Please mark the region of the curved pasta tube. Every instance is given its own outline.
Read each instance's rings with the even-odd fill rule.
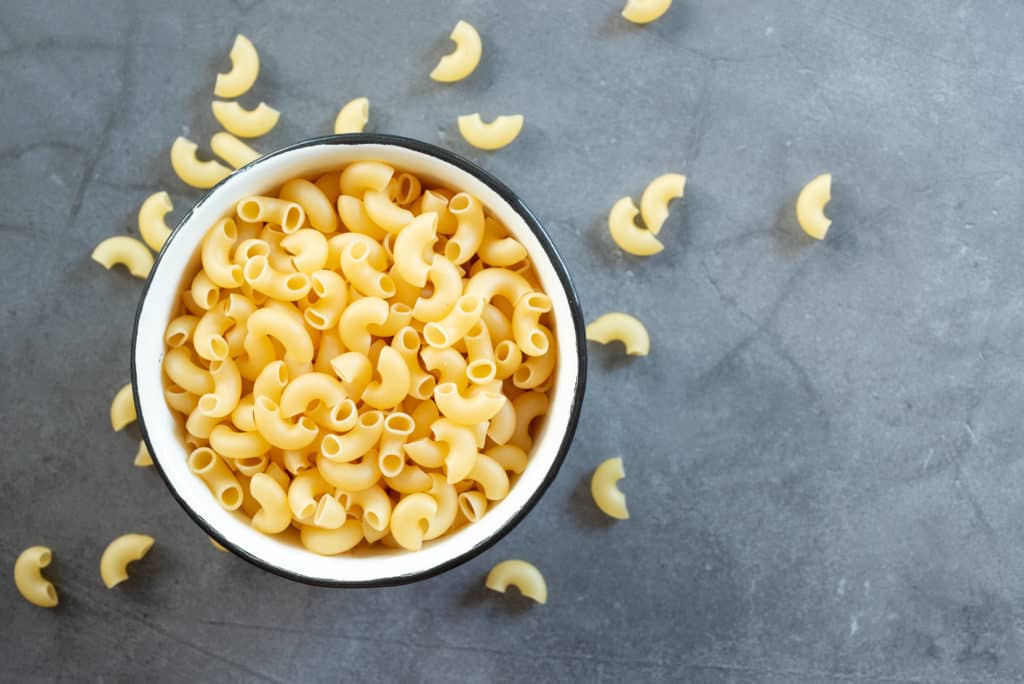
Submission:
[[[136,420],[136,412],[132,392],[132,385],[129,383],[121,387],[115,395],[110,407],[110,417],[112,426],[115,431],[120,431],[127,425]]]
[[[292,255],[291,263],[298,272],[309,275],[322,270],[326,266],[328,259],[328,242],[322,233],[315,229],[307,228],[285,236],[280,243],[282,248]]]
[[[351,303],[342,313],[339,323],[339,333],[343,344],[351,351],[365,355],[369,352],[371,341],[371,335],[367,328],[371,325],[381,325],[388,319],[389,309],[387,302],[378,297],[365,297]]]
[[[140,207],[137,221],[140,235],[145,243],[155,252],[159,252],[172,230],[166,225],[165,215],[173,210],[173,205],[167,192],[161,191],[149,196]]]
[[[380,441],[379,455],[382,473],[388,476],[393,476],[399,472],[405,464],[403,447],[414,428],[414,422],[409,414],[396,410],[385,418],[384,427]]]
[[[420,354],[426,369],[439,374],[439,383],[453,383],[461,390],[468,386],[467,365],[465,359],[460,353],[450,347],[442,349],[427,347],[421,350]]]
[[[283,233],[288,234],[296,232],[304,223],[307,218],[303,206],[296,202],[280,198],[253,195],[244,198],[236,204],[236,212],[239,218],[250,223],[262,222],[279,225]]]
[[[632,199],[628,197],[624,197],[615,203],[610,211],[608,220],[611,237],[620,248],[629,253],[640,256],[649,256],[663,251],[664,245],[657,239],[652,231],[646,230],[637,226],[634,221],[638,211]]]
[[[457,499],[460,510],[468,522],[475,522],[481,519],[486,512],[488,507],[488,502],[487,498],[481,491],[475,490],[469,490],[459,494]]]
[[[640,205],[640,213],[643,221],[648,230],[655,235],[659,233],[669,214],[668,206],[670,201],[684,196],[686,179],[684,175],[671,173],[659,176],[650,182],[642,193]]]
[[[294,518],[301,521],[312,520],[317,507],[317,499],[323,495],[332,493],[332,487],[321,475],[317,469],[308,469],[295,476],[291,483],[287,494],[288,506]]]
[[[347,492],[357,492],[370,488],[380,480],[381,474],[378,463],[378,454],[372,450],[365,453],[359,463],[334,463],[320,454],[316,457],[316,465],[323,478],[333,485]]]
[[[506,401],[498,412],[491,418],[487,428],[487,435],[496,445],[504,445],[511,439],[514,433],[516,424],[516,416],[514,407],[511,401]]]
[[[526,469],[528,462],[528,454],[521,448],[511,444],[505,444],[490,447],[483,453],[499,464],[506,470],[520,475]]]
[[[14,577],[16,586],[19,592],[25,600],[34,605],[47,608],[55,607],[58,603],[58,596],[54,585],[43,577],[42,569],[50,565],[52,558],[52,552],[50,548],[42,546],[33,546],[24,550],[18,557],[14,566]]]
[[[285,183],[279,192],[280,199],[292,202],[301,206],[312,227],[321,233],[329,234],[338,231],[338,220],[333,203],[318,186],[305,179],[294,179]]]
[[[369,100],[365,97],[360,97],[352,100],[345,104],[340,110],[335,120],[334,129],[334,134],[358,133],[363,131],[368,120],[369,112]]]
[[[272,298],[284,301],[296,301],[306,296],[311,288],[311,282],[308,275],[301,273],[286,274],[273,268],[269,263],[267,256],[257,255],[247,260],[243,268],[243,276],[246,282],[254,289]]]
[[[596,468],[591,479],[591,493],[594,501],[601,511],[611,517],[618,519],[628,519],[629,515],[624,494],[617,487],[616,483],[625,477],[622,458],[616,457],[607,459]]]
[[[231,250],[237,239],[238,235],[237,226],[231,218],[224,218],[214,225],[207,233],[202,242],[201,251],[201,259],[204,271],[213,283],[219,287],[228,289],[240,287],[243,282],[242,268],[231,260]]]
[[[329,461],[335,463],[347,463],[355,460],[368,453],[379,441],[384,429],[384,417],[381,411],[367,411],[360,416],[354,428],[350,431],[342,435],[332,434],[325,435],[320,446],[320,453]]]
[[[416,320],[424,322],[436,322],[441,320],[452,311],[462,293],[463,287],[462,279],[457,266],[444,256],[435,253],[427,274],[427,279],[431,284],[434,292],[428,297],[419,296],[413,306],[413,316]]]
[[[431,401],[422,401],[412,410],[411,415],[415,425],[413,433],[410,435],[409,442],[425,438],[431,433],[430,429],[432,424],[441,416],[435,404]],[[437,466],[430,467],[440,467],[443,463],[443,457]]]
[[[513,340],[513,333],[510,319],[499,309],[493,304],[487,304],[482,315],[482,319],[487,326],[491,337],[496,343],[507,340]]]
[[[516,415],[516,429],[509,443],[528,452],[532,446],[533,440],[529,429],[533,420],[547,413],[549,405],[548,397],[542,393],[534,391],[529,391],[522,394],[512,400]]]
[[[238,432],[223,424],[219,424],[212,429],[209,436],[210,447],[222,456],[234,460],[263,456],[270,450],[271,446],[258,432],[252,431]]]
[[[355,508],[362,511],[362,520],[374,530],[383,531],[387,529],[390,522],[392,510],[392,502],[383,488],[377,484],[364,490],[350,493],[342,493],[342,497],[347,499],[346,509],[352,512]]]
[[[244,138],[252,138],[261,136],[273,129],[278,122],[280,115],[279,111],[269,106],[265,102],[261,102],[253,110],[247,110],[241,107],[238,102],[218,101],[211,101],[212,112],[217,121],[230,133],[236,136]]]
[[[435,440],[443,443],[449,448],[445,459],[446,480],[450,485],[464,480],[473,468],[478,455],[476,438],[473,430],[465,426],[459,425],[446,418],[440,418],[432,424],[431,431]]]
[[[354,401],[346,398],[332,408],[322,404],[308,414],[314,422],[330,431],[339,432],[348,432],[356,426],[359,416],[358,410]]]
[[[644,24],[652,22],[656,20],[666,13],[671,6],[672,0],[628,0],[621,13],[624,18],[633,23],[640,24]]]
[[[522,352],[530,356],[540,356],[547,353],[549,349],[549,341],[539,324],[539,317],[552,310],[552,302],[546,294],[539,292],[531,292],[520,299],[513,312],[512,323],[514,340]]]
[[[330,494],[324,494],[319,497],[313,516],[313,525],[320,528],[333,530],[342,527],[347,519],[347,514],[345,509],[337,499]]]
[[[239,370],[235,361],[229,358],[210,362],[210,373],[214,383],[213,391],[200,397],[197,409],[204,415],[211,418],[222,418],[228,416],[236,407],[241,397],[242,379]]]
[[[341,222],[354,234],[365,235],[375,240],[382,240],[389,234],[371,221],[367,213],[362,200],[355,197],[344,195],[339,195],[336,204]]]
[[[349,396],[361,396],[362,392],[372,379],[372,365],[364,352],[346,352],[333,359],[330,367],[341,380]]]
[[[242,488],[234,474],[220,456],[209,447],[201,447],[192,451],[188,458],[188,468],[205,482],[220,504],[226,510],[236,510],[241,506],[243,498]]]
[[[145,244],[138,240],[127,236],[116,236],[105,239],[96,246],[91,254],[91,258],[102,265],[108,270],[118,264],[126,266],[132,275],[139,278],[147,278],[154,262],[153,256]]]
[[[393,201],[400,206],[406,206],[410,205],[418,199],[422,193],[422,184],[417,176],[403,172],[389,182],[388,191],[393,194]]]
[[[381,162],[369,161],[360,161],[348,165],[340,174],[339,183],[341,194],[354,197],[362,197],[366,191],[384,191],[394,174],[394,169],[390,166]]]
[[[442,475],[435,473],[429,473],[432,483],[430,488],[427,492],[437,503],[437,512],[431,521],[423,537],[424,541],[435,539],[449,530],[453,524],[459,510],[458,501],[458,494],[454,486],[447,483]]]
[[[525,247],[516,239],[507,235],[501,225],[491,217],[485,217],[485,228],[484,235],[478,250],[480,261],[489,266],[498,267],[508,267],[522,262],[528,255]]]
[[[391,517],[390,529],[395,541],[404,548],[410,550],[419,550],[432,521],[438,512],[438,503],[434,498],[425,493],[413,493],[405,496],[394,506]]]
[[[460,265],[466,262],[476,254],[483,240],[485,229],[483,209],[479,201],[469,193],[461,192],[452,197],[449,201],[449,212],[456,217],[457,225],[456,232],[451,236],[445,246],[445,256],[455,264]]]
[[[522,297],[534,290],[528,281],[521,275],[510,270],[501,268],[487,268],[472,276],[465,288],[465,293],[475,295],[479,297],[488,303],[496,296],[502,296],[514,307]],[[499,339],[498,335],[493,335]]]
[[[469,361],[466,368],[466,376],[473,384],[488,384],[496,378],[497,368],[494,358],[494,350],[486,324],[481,320],[476,323],[464,337]]]
[[[288,450],[299,450],[311,444],[316,438],[319,432],[317,427],[308,416],[301,416],[296,423],[289,422],[281,415],[277,403],[265,396],[259,396],[255,398],[253,411],[257,430],[272,446]]]
[[[288,528],[292,520],[292,516],[288,500],[288,494],[283,486],[270,476],[264,473],[255,473],[249,483],[250,494],[260,505],[260,509],[252,516],[251,525],[261,532],[268,534],[276,534]]]
[[[381,338],[394,336],[401,330],[409,325],[412,319],[412,309],[408,306],[399,302],[392,302],[388,308],[388,316],[382,324],[376,325],[372,324],[368,326],[368,331],[373,335]]]
[[[205,272],[200,270],[193,279],[190,286],[189,293],[192,298],[194,304],[201,310],[208,311],[219,302],[220,294],[220,288],[216,286]]]
[[[801,190],[796,203],[796,210],[798,222],[805,233],[818,240],[823,240],[831,224],[831,220],[824,214],[824,207],[831,201],[831,174],[826,173],[817,177],[811,181]]]
[[[365,242],[357,241],[349,244],[343,249],[340,260],[342,272],[345,278],[349,282],[365,297],[390,298],[396,294],[396,287],[393,279],[388,275],[375,268],[371,262],[372,252]]]
[[[457,386],[453,383],[441,383],[435,387],[434,396],[435,402],[442,415],[459,425],[474,426],[489,420],[497,414],[507,401],[507,397],[499,392],[483,391],[475,392],[466,397],[460,394]]]
[[[182,181],[193,187],[204,189],[211,188],[229,175],[232,170],[215,160],[199,161],[196,156],[197,144],[186,138],[179,136],[172,145],[170,152],[171,163],[175,172]]]
[[[192,339],[194,331],[199,320],[198,317],[190,315],[182,315],[175,318],[169,323],[164,336],[165,343],[171,348],[181,347],[187,343]]]
[[[212,377],[208,371],[195,364],[191,358],[191,352],[186,346],[168,350],[164,358],[164,370],[168,377],[174,384],[195,395],[202,395],[212,391],[214,386]]]
[[[259,59],[257,51],[251,41],[242,34],[237,34],[229,55],[232,63],[232,71],[217,74],[214,93],[217,97],[228,98],[236,98],[248,91],[255,82],[259,72]]]
[[[291,418],[301,413],[308,411],[312,402],[318,401],[330,408],[339,405],[347,396],[342,384],[335,378],[323,373],[311,372],[298,377],[291,381],[283,390],[280,402],[280,410],[283,417]]]
[[[353,243],[360,243],[365,246],[367,253],[366,260],[374,270],[383,271],[387,269],[388,263],[388,254],[380,242],[375,238],[369,235],[357,232],[344,232],[329,238],[328,243],[328,261],[327,268],[337,270],[341,268],[341,256]],[[389,235],[381,229],[384,239]]]
[[[469,76],[475,69],[479,63],[482,55],[482,42],[479,34],[473,26],[465,21],[459,20],[448,37],[456,44],[455,50],[449,54],[442,57],[430,74],[430,78],[439,82],[456,82]]]
[[[211,431],[220,421],[220,418],[211,417],[199,410],[197,403],[197,408],[192,411],[187,418],[185,423],[186,435],[203,440],[207,440]]]
[[[289,381],[289,375],[286,366],[283,361],[273,361],[264,367],[254,380],[252,391],[253,399],[264,396],[276,402],[280,401],[284,389]]]
[[[601,316],[586,327],[586,339],[604,344],[614,341],[619,341],[623,343],[627,354],[643,356],[648,355],[650,347],[650,340],[647,330],[639,320],[629,314],[618,312],[612,312]]]
[[[414,465],[406,464],[403,468],[397,475],[390,477],[385,477],[385,481],[390,489],[401,494],[410,494],[429,491],[432,483],[429,475],[419,467]]]
[[[255,422],[253,410],[254,400],[253,394],[249,394],[240,399],[238,406],[233,410],[230,419],[233,425],[239,430],[246,432],[255,432]]]
[[[509,492],[509,480],[504,468],[496,461],[484,454],[479,454],[473,467],[467,476],[467,479],[477,482],[482,489],[486,498],[493,501],[503,499]]]
[[[394,261],[399,273],[404,280],[419,288],[425,287],[432,264],[433,255],[428,259],[427,255],[432,254],[432,247],[437,237],[437,213],[426,213],[418,216],[398,233],[394,245]]]
[[[502,148],[514,141],[521,131],[524,123],[524,116],[520,114],[498,116],[489,123],[483,122],[479,113],[458,116],[458,128],[464,140],[474,147],[489,151]]]
[[[340,528],[331,530],[305,525],[300,528],[300,541],[307,549],[321,555],[336,555],[352,549],[363,539],[363,528],[359,520],[349,519]]]
[[[494,351],[495,364],[496,368],[495,378],[503,380],[514,375],[515,371],[522,365],[522,353],[519,347],[512,340],[503,340],[496,345]]]
[[[551,332],[545,326],[539,326],[539,330],[548,340],[548,351],[540,356],[533,357],[525,361],[512,375],[513,384],[520,389],[535,389],[542,385],[552,376],[557,359],[557,352]]]
[[[411,211],[401,207],[392,201],[386,189],[379,191],[367,191],[363,196],[363,205],[368,216],[373,223],[389,233],[396,234],[412,222],[414,216]]]
[[[428,438],[422,438],[414,441],[409,441],[403,445],[404,452],[414,463],[425,468],[439,468],[443,467],[445,458],[447,454],[447,447],[435,441]]]
[[[453,345],[463,338],[481,318],[484,302],[480,297],[472,294],[464,294],[456,301],[456,305],[448,315],[436,322],[430,322],[425,325],[423,331],[424,340],[432,347],[442,349]]]
[[[402,356],[393,347],[387,346],[381,350],[377,363],[377,370],[381,380],[371,382],[364,391],[361,398],[363,402],[377,409],[391,409],[404,399],[408,395],[411,383],[409,368]]]
[[[311,457],[314,455],[301,450],[284,450],[282,453],[282,459],[285,470],[293,476],[311,468]]]
[[[196,407],[198,403],[198,397],[184,389],[172,383],[164,388],[164,394],[165,400],[169,407],[178,412],[186,415],[191,413]]]
[[[436,384],[436,379],[422,368],[418,360],[418,352],[420,348],[420,340],[419,333],[410,326],[405,326],[396,332],[392,340],[391,346],[401,355],[409,370],[410,378],[410,385],[409,396],[422,400],[431,398]]]
[[[520,560],[506,560],[494,566],[486,578],[486,587],[494,591],[505,593],[509,585],[517,588],[523,596],[530,598],[541,604],[545,604],[547,600],[547,587],[543,576],[537,568],[528,562]]]
[[[105,586],[109,589],[128,579],[127,564],[142,559],[152,547],[155,541],[153,537],[141,534],[126,534],[118,537],[109,543],[102,555],[100,563],[100,574]]]
[[[133,461],[133,465],[140,467],[149,467],[154,465],[152,458],[144,441],[140,441],[136,455]]]
[[[252,313],[247,320],[247,334],[245,340],[245,350],[252,357],[260,341],[269,336],[278,340],[285,349],[285,361],[290,360],[299,364],[312,363],[314,352],[313,341],[305,327],[301,317],[296,319],[270,308],[263,308]]]
[[[248,145],[229,133],[223,132],[217,132],[211,138],[210,144],[212,151],[236,169],[246,165],[259,158],[261,154]]]

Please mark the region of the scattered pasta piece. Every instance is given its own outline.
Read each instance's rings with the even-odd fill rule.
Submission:
[[[213,547],[218,550],[222,552],[228,552],[228,549],[211,537],[209,539]]]
[[[494,591],[505,593],[509,585],[515,586],[521,594],[541,604],[545,604],[547,600],[547,590],[546,583],[542,574],[534,565],[522,560],[506,560],[495,565],[489,573],[486,579],[486,587]]]
[[[133,463],[136,467],[150,467],[154,465],[152,458],[144,441],[140,441],[138,450]]]
[[[142,242],[134,238],[123,236],[115,236],[104,240],[95,247],[91,256],[93,260],[99,263],[109,270],[115,265],[125,265],[133,276],[143,279],[147,278],[154,262],[153,255]]]
[[[826,173],[817,177],[811,181],[801,190],[796,203],[796,210],[798,222],[805,233],[818,240],[823,240],[831,224],[831,220],[824,214],[824,207],[831,201],[831,174]]]
[[[170,155],[172,166],[181,180],[190,186],[203,189],[211,188],[229,175],[232,170],[215,160],[199,161],[196,156],[197,145],[186,138],[179,136],[172,145]]]
[[[524,123],[524,115],[504,115],[496,117],[492,122],[488,123],[483,122],[479,113],[458,116],[458,127],[461,134],[468,143],[477,148],[487,150],[496,150],[508,145],[519,135]]]
[[[17,558],[14,568],[14,577],[16,586],[19,592],[26,600],[34,605],[48,608],[55,607],[58,603],[58,596],[53,584],[44,578],[41,571],[51,563],[52,557],[51,549],[41,546],[33,546],[24,550]]]
[[[639,24],[644,24],[652,22],[664,15],[670,7],[672,0],[628,0],[622,12],[622,16],[631,22]]]
[[[646,356],[649,352],[650,346],[650,338],[644,325],[636,318],[626,313],[612,312],[603,315],[586,327],[586,339],[604,344],[614,341],[620,341],[625,345],[626,353],[630,355]]]
[[[244,109],[237,102],[220,101],[214,100],[211,104],[213,115],[226,131],[236,136],[246,138],[252,138],[264,135],[274,128],[278,122],[280,115],[279,111],[262,102],[251,110]]]
[[[109,589],[128,579],[127,565],[144,557],[153,545],[155,540],[150,536],[139,534],[125,534],[113,540],[106,548],[101,558],[100,567],[100,574],[105,586]]]
[[[165,215],[174,209],[169,196],[165,191],[160,191],[149,196],[140,207],[138,214],[138,224],[140,235],[145,243],[154,251],[159,252],[171,232],[165,221]]]
[[[649,183],[642,194],[640,206],[640,213],[643,221],[648,230],[655,235],[659,233],[669,214],[668,205],[670,201],[684,196],[686,177],[680,174],[665,174],[656,178]]]
[[[665,248],[651,231],[640,228],[636,225],[634,220],[639,213],[632,199],[628,197],[624,197],[615,203],[609,214],[609,227],[612,238],[619,247],[628,253],[640,256],[649,256],[660,252]]]
[[[259,59],[257,51],[251,42],[244,35],[238,34],[229,54],[232,64],[231,72],[217,74],[214,93],[217,97],[228,98],[236,98],[248,91],[255,82],[259,72]]]
[[[123,386],[116,394],[110,406],[110,417],[112,426],[115,431],[119,431],[132,422],[136,420],[136,411],[132,394],[132,385],[129,383]]]
[[[456,45],[456,49],[451,53],[442,57],[430,75],[433,80],[441,82],[455,82],[463,79],[470,75],[479,64],[482,53],[482,42],[478,32],[472,25],[467,22],[460,20],[455,26],[449,37]]]
[[[212,136],[210,145],[213,152],[229,163],[233,167],[237,169],[257,159],[262,155],[248,145],[229,133],[219,132]]]
[[[369,100],[365,97],[360,97],[352,100],[342,107],[335,120],[334,129],[334,134],[355,133],[362,132],[368,120],[369,114]]]
[[[622,520],[628,519],[629,515],[624,494],[617,488],[616,483],[625,477],[622,458],[616,457],[605,460],[595,469],[591,481],[591,493],[594,501],[600,510],[611,517]]]

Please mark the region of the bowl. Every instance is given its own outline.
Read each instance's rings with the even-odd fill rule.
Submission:
[[[492,175],[457,155],[427,143],[395,136],[356,134],[310,139],[267,155],[235,171],[206,194],[181,221],[166,242],[148,278],[136,315],[132,343],[131,374],[139,423],[156,468],[181,506],[210,537],[241,557],[270,572],[304,583],[338,587],[395,585],[427,578],[459,565],[493,545],[526,516],[552,482],[566,456],[579,418],[585,385],[586,351],[582,312],[569,275],[544,228],[519,197]],[[297,541],[266,535],[252,528],[244,514],[221,509],[204,483],[188,469],[182,426],[164,401],[162,367],[165,350],[163,335],[178,299],[185,275],[199,264],[198,247],[207,230],[245,196],[267,192],[293,177],[311,177],[358,160],[379,160],[448,187],[471,192],[526,248],[542,285],[553,302],[554,331],[559,347],[559,359],[551,392],[549,413],[535,440],[529,463],[504,499],[491,507],[480,520],[425,544],[421,550],[367,550],[336,556],[320,556],[302,547]]]

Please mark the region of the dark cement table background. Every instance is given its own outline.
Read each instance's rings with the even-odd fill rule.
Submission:
[[[6,2],[0,4],[0,373],[3,433],[0,448],[0,549],[5,577],[20,549],[37,542],[53,546],[60,609],[44,611],[22,602],[9,578],[0,590],[0,679],[7,681],[388,681],[991,682],[1024,678],[1024,461],[1019,450],[1024,434],[1024,198],[1024,5],[1016,0],[883,2],[679,0],[664,19],[643,29],[619,19],[620,2],[251,2]],[[216,128],[209,110],[213,81],[238,30],[253,38],[264,66],[246,106],[264,99],[284,112],[278,128],[253,144],[264,151],[329,130],[339,106],[356,95],[371,97],[371,130],[415,136],[462,152],[509,182],[545,221],[576,279],[589,319],[608,310],[630,310],[646,321],[653,338],[652,356],[626,362],[618,349],[592,348],[589,390],[577,439],[559,479],[530,517],[494,549],[452,572],[416,585],[381,590],[325,590],[282,580],[214,549],[167,492],[156,472],[131,467],[138,431],[110,432],[109,399],[128,376],[129,330],[142,282],[89,261],[91,247],[110,234],[133,232],[138,203],[158,188],[172,193],[176,220],[199,195],[175,179],[166,152],[178,133],[206,142]],[[612,246],[605,223],[609,206],[662,172],[687,173],[687,195],[662,233],[668,248],[654,259],[631,258]],[[483,63],[469,81],[444,87],[426,78],[459,17],[476,24],[486,45]],[[524,556],[545,571],[551,594],[546,607],[484,591],[482,578],[495,561]],[[819,245],[795,228],[792,203],[802,184],[825,170],[834,173],[833,232]],[[493,154],[472,151],[457,135],[455,116],[525,112],[526,131],[511,147]],[[631,521],[612,524],[591,505],[586,482],[594,465],[617,453],[625,457]],[[97,574],[105,542],[128,530],[154,534],[158,544],[123,587],[107,592]]]

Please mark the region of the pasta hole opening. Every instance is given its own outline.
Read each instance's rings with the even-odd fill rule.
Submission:
[[[547,337],[540,330],[535,330],[529,334],[529,342],[534,352],[533,356],[539,356],[547,353],[549,345]]]
[[[301,226],[305,219],[304,212],[300,206],[293,204],[289,204],[285,209],[282,218],[281,226],[284,233],[292,233],[298,230]]]
[[[230,219],[223,221],[222,228],[223,235],[232,241],[236,240],[238,235],[236,223]]]
[[[166,342],[170,347],[174,348],[182,346],[188,339],[188,334],[179,330],[172,333],[166,337]]]
[[[421,536],[425,536],[430,527],[430,523],[426,518],[422,518],[417,521],[416,526]]]
[[[462,247],[458,242],[452,241],[448,241],[444,247],[444,254],[446,258],[454,263],[458,263],[461,261],[462,251]]]
[[[211,449],[204,447],[196,448],[189,456],[188,461],[188,466],[193,473],[200,474],[204,473],[213,467],[216,457],[214,453]]]
[[[380,531],[384,529],[384,525],[380,516],[375,511],[367,511],[364,515],[364,519],[369,526],[375,530]]]
[[[478,384],[488,383],[494,379],[496,375],[496,367],[493,361],[485,360],[477,360],[470,363],[467,367],[467,376],[471,382]]]
[[[243,276],[247,282],[252,283],[260,279],[266,272],[269,265],[267,256],[263,255],[258,255],[248,258],[243,268]]]
[[[292,274],[285,279],[285,287],[292,292],[301,292],[309,287],[309,278],[304,274]]]
[[[484,324],[482,320],[478,320],[468,331],[465,336],[466,339],[473,340],[480,339],[484,333]]]
[[[513,343],[510,341],[506,340],[499,343],[495,348],[494,352],[496,360],[503,363],[510,361],[513,357]]]
[[[346,422],[352,419],[355,414],[357,409],[353,401],[348,398],[341,403],[333,408],[330,413],[331,418],[338,422]]]
[[[472,204],[472,201],[466,193],[458,193],[450,199],[448,205],[451,212],[455,214],[463,213],[469,210]]]
[[[214,359],[211,363],[210,372],[215,372],[213,365],[216,362],[219,366],[229,353],[229,346],[224,338],[219,335],[215,335],[208,341],[209,350]]]
[[[413,389],[413,397],[421,399],[428,399],[433,393],[436,383],[436,379],[431,375],[425,375],[418,379],[417,383]]]
[[[348,257],[352,260],[358,262],[369,260],[369,247],[362,241],[357,241],[350,244],[347,249]]]
[[[329,327],[327,319],[318,311],[308,307],[304,312],[304,317],[307,323],[312,327],[319,330],[324,330]]]
[[[402,456],[394,453],[381,455],[379,466],[382,474],[388,477],[394,477],[400,474],[404,467],[404,460]]]
[[[458,393],[456,384],[452,382],[444,382],[436,385],[434,392],[437,397],[454,396]]]
[[[261,204],[258,200],[250,198],[241,200],[238,204],[236,209],[238,216],[248,223],[253,223],[259,221],[261,214]]]
[[[48,566],[51,561],[52,557],[52,553],[48,549],[40,552],[38,558],[39,565],[42,567]],[[53,588],[52,585],[47,587],[48,593],[52,593]]]
[[[340,455],[341,450],[340,443],[336,435],[326,435],[321,443],[321,452],[325,457],[329,458]]]
[[[228,510],[233,510],[238,508],[242,502],[242,492],[240,486],[232,484],[226,487],[220,492],[219,499],[222,506]]]
[[[216,413],[220,403],[218,397],[212,394],[206,394],[201,397],[198,403],[198,408],[200,412],[208,416],[214,413]]]
[[[316,513],[317,509],[317,505],[312,502],[308,502],[299,509],[297,518],[304,519],[308,519]]]
[[[471,522],[475,522],[477,519],[476,511],[469,499],[464,496],[460,495],[458,501],[459,508],[463,515]]]
[[[327,286],[323,279],[323,276],[319,273],[315,273],[310,277],[312,294],[315,294],[317,298],[321,298],[327,295]]]
[[[382,414],[378,411],[372,411],[364,414],[360,417],[358,422],[361,427],[371,429],[375,428],[383,422]]]
[[[458,307],[462,313],[474,315],[483,310],[483,302],[479,297],[472,295],[465,295],[459,298]]]
[[[529,383],[533,376],[533,370],[528,366],[523,365],[513,373],[513,382],[517,387],[522,387]]]
[[[385,298],[393,297],[397,291],[396,285],[393,279],[388,275],[382,274],[377,277],[377,286]]]
[[[46,594],[48,601],[55,602],[57,601],[57,594],[55,588],[52,583],[47,582],[44,586],[44,590]],[[43,565],[49,564],[49,560],[43,561],[41,555],[40,563]]]
[[[436,323],[428,323],[423,330],[423,337],[432,347],[443,348],[450,346],[448,335],[446,331],[441,326]]]
[[[212,309],[219,299],[219,288],[214,287],[206,290],[203,294],[203,302],[196,302],[205,309],[208,310]]]
[[[307,416],[302,416],[299,420],[297,424],[302,429],[307,432],[316,432],[317,430],[316,424]]]
[[[395,339],[402,351],[411,354],[419,350],[420,343],[419,336],[415,329],[409,327],[401,329]]]
[[[385,421],[385,428],[397,434],[407,435],[412,433],[415,425],[411,417],[406,414],[397,413],[389,416]]]

